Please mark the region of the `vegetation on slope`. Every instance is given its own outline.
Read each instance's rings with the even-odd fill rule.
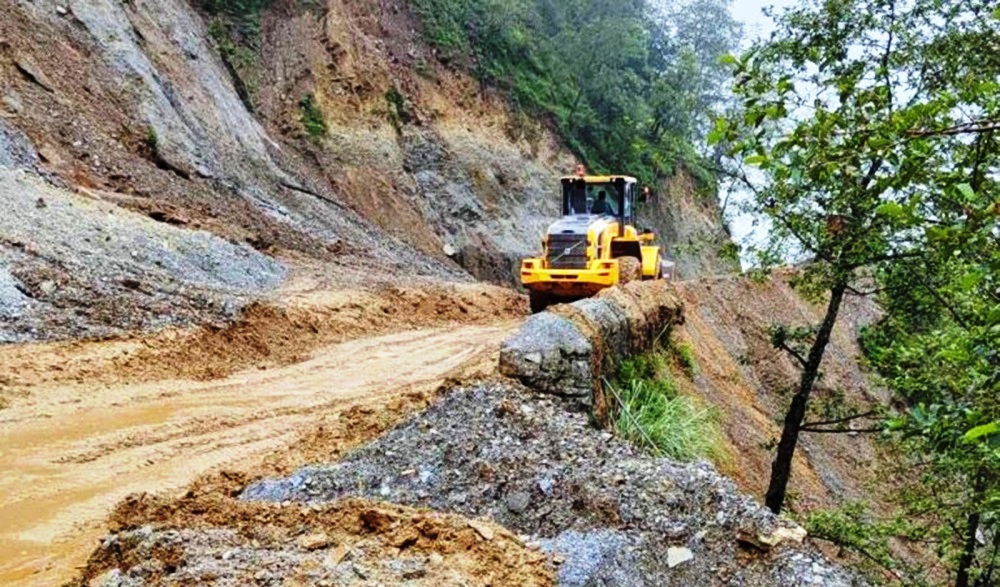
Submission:
[[[423,25],[425,38],[437,49],[440,59],[468,70],[484,85],[506,90],[519,110],[550,121],[566,142],[591,169],[598,171],[628,171],[648,181],[673,175],[678,165],[684,165],[705,185],[714,185],[714,178],[699,146],[715,110],[722,101],[728,70],[719,59],[739,45],[741,29],[728,13],[729,0],[699,0],[667,3],[642,0],[412,0],[412,4]]]
[[[605,382],[615,403],[613,425],[621,436],[658,455],[681,461],[706,459],[720,464],[728,459],[716,411],[697,399],[681,393],[670,367],[671,363],[688,376],[693,376],[696,367],[692,353],[687,346],[672,344],[667,348],[628,359],[621,364],[614,382]]]
[[[897,513],[880,521],[854,505],[837,514],[814,517],[814,527],[881,568],[883,578],[904,586],[925,584],[986,587],[1000,580],[1000,230],[1000,58],[1000,11],[993,0],[855,0],[832,2],[813,0],[784,13],[772,38],[759,44],[739,62],[736,87],[743,109],[716,129],[715,139],[732,144],[740,161],[764,172],[742,176],[753,192],[749,209],[771,221],[769,245],[758,251],[765,265],[794,257],[805,262],[804,286],[827,307],[822,323],[785,329],[772,341],[801,365],[801,378],[793,396],[773,466],[767,504],[774,512],[783,509],[799,434],[847,432],[870,412],[812,421],[811,393],[822,374],[823,358],[844,300],[850,296],[877,296],[886,312],[884,320],[864,338],[869,359],[894,395],[890,408],[896,412],[880,427],[903,457],[886,480],[885,492],[897,497]],[[890,540],[909,542],[931,557],[915,567],[882,547]]]

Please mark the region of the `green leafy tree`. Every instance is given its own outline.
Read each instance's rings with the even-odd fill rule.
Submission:
[[[772,38],[758,44],[739,61],[735,89],[742,106],[740,114],[718,124],[712,138],[729,144],[746,165],[763,170],[759,182],[752,173],[741,177],[752,194],[750,209],[771,222],[770,242],[756,250],[763,264],[772,264],[792,257],[804,262],[803,290],[827,301],[822,322],[791,331],[803,334],[795,338],[775,337],[774,344],[790,353],[801,366],[801,374],[783,422],[766,497],[766,506],[778,513],[784,504],[799,433],[818,428],[806,421],[811,396],[821,373],[822,361],[845,297],[872,293],[865,284],[873,273],[890,271],[901,263],[921,258],[936,247],[935,233],[962,221],[955,206],[976,192],[969,180],[996,170],[998,150],[985,148],[1000,125],[997,58],[979,58],[993,50],[1000,38],[994,3],[974,0],[814,0],[782,14]]]
[[[936,540],[938,554],[958,587],[995,585],[1000,545],[997,534],[1000,521],[1000,231],[997,224],[999,191],[994,172],[973,160],[972,184],[962,184],[950,206],[937,215],[944,222],[927,231],[932,247],[925,256],[893,268],[879,278],[886,288],[881,298],[887,313],[885,319],[864,338],[867,356],[906,408],[890,423],[905,459],[901,464],[911,482],[904,485],[899,504],[903,516],[920,524]],[[995,151],[992,133],[988,132],[971,141],[973,158],[982,160],[986,147]]]
[[[509,92],[515,104],[525,113],[546,119],[588,166],[596,171],[627,171],[649,182],[672,175],[679,163],[697,171],[706,169],[697,144],[703,142],[710,108],[727,89],[719,58],[738,44],[737,27],[728,12],[729,0],[697,0],[693,3],[652,6],[648,0],[484,0],[414,0],[413,5],[429,41],[436,46],[443,61],[466,69],[480,80],[483,88],[498,87]],[[710,18],[726,18],[715,28],[697,22],[697,11],[711,9]],[[674,17],[682,13],[691,26],[675,27]],[[709,43],[701,35],[714,35]]]

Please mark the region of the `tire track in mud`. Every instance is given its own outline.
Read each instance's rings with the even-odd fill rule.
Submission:
[[[103,520],[116,503],[130,493],[183,491],[197,478],[224,467],[247,469],[296,443],[328,417],[357,408],[368,408],[415,391],[432,392],[446,379],[471,368],[490,369],[499,343],[514,325],[468,326],[419,330],[345,342],[320,350],[304,362],[269,370],[244,371],[218,381],[165,381],[123,385],[54,384],[31,391],[39,399],[50,394],[56,401],[25,402],[0,413],[0,585],[52,585],[70,579],[103,534]]]

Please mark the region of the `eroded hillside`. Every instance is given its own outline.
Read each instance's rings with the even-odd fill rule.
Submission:
[[[246,299],[274,288],[283,269],[259,255],[303,256],[329,263],[457,280],[473,277],[508,284],[516,259],[537,251],[540,234],[557,212],[555,178],[573,167],[574,158],[541,121],[512,111],[501,94],[442,64],[421,40],[419,25],[404,3],[330,1],[324,4],[283,0],[237,25],[252,29],[252,39],[234,32],[233,17],[213,14],[185,0],[119,2],[112,0],[4,0],[0,39],[0,165],[27,175],[0,177],[9,192],[0,242],[2,313],[7,339],[104,335],[130,329],[230,318]],[[690,276],[731,270],[731,262],[716,260],[721,225],[710,197],[697,202],[666,189],[649,220],[680,245],[681,273]],[[185,269],[132,241],[162,232],[162,223],[183,231],[203,231],[206,249],[192,263],[211,266],[233,245],[254,263],[253,287],[222,287],[189,280]],[[110,295],[130,302],[112,312],[91,308]],[[116,207],[126,208],[127,227],[108,219]],[[61,216],[46,208],[47,200],[66,201]],[[106,270],[100,258],[119,258],[118,270]],[[107,203],[95,217],[84,201]],[[30,178],[37,175],[52,183],[58,194]],[[78,242],[94,256],[74,254]],[[65,247],[45,245],[65,235]],[[72,317],[78,310],[88,318],[80,325]]]

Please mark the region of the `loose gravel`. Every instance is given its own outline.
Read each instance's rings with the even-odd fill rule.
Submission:
[[[808,546],[783,546],[764,555],[740,545],[737,534],[767,535],[784,524],[705,463],[681,464],[649,457],[608,433],[593,428],[584,414],[567,412],[560,400],[531,393],[504,383],[494,382],[452,392],[436,406],[335,464],[305,468],[287,478],[262,481],[245,489],[243,500],[320,503],[356,496],[478,517],[486,516],[544,546],[563,567],[559,584],[566,586],[616,585],[625,587],[703,584],[760,586],[813,584],[833,587],[860,584],[848,574],[834,567]],[[695,558],[670,569],[667,554],[670,547],[690,549]]]

